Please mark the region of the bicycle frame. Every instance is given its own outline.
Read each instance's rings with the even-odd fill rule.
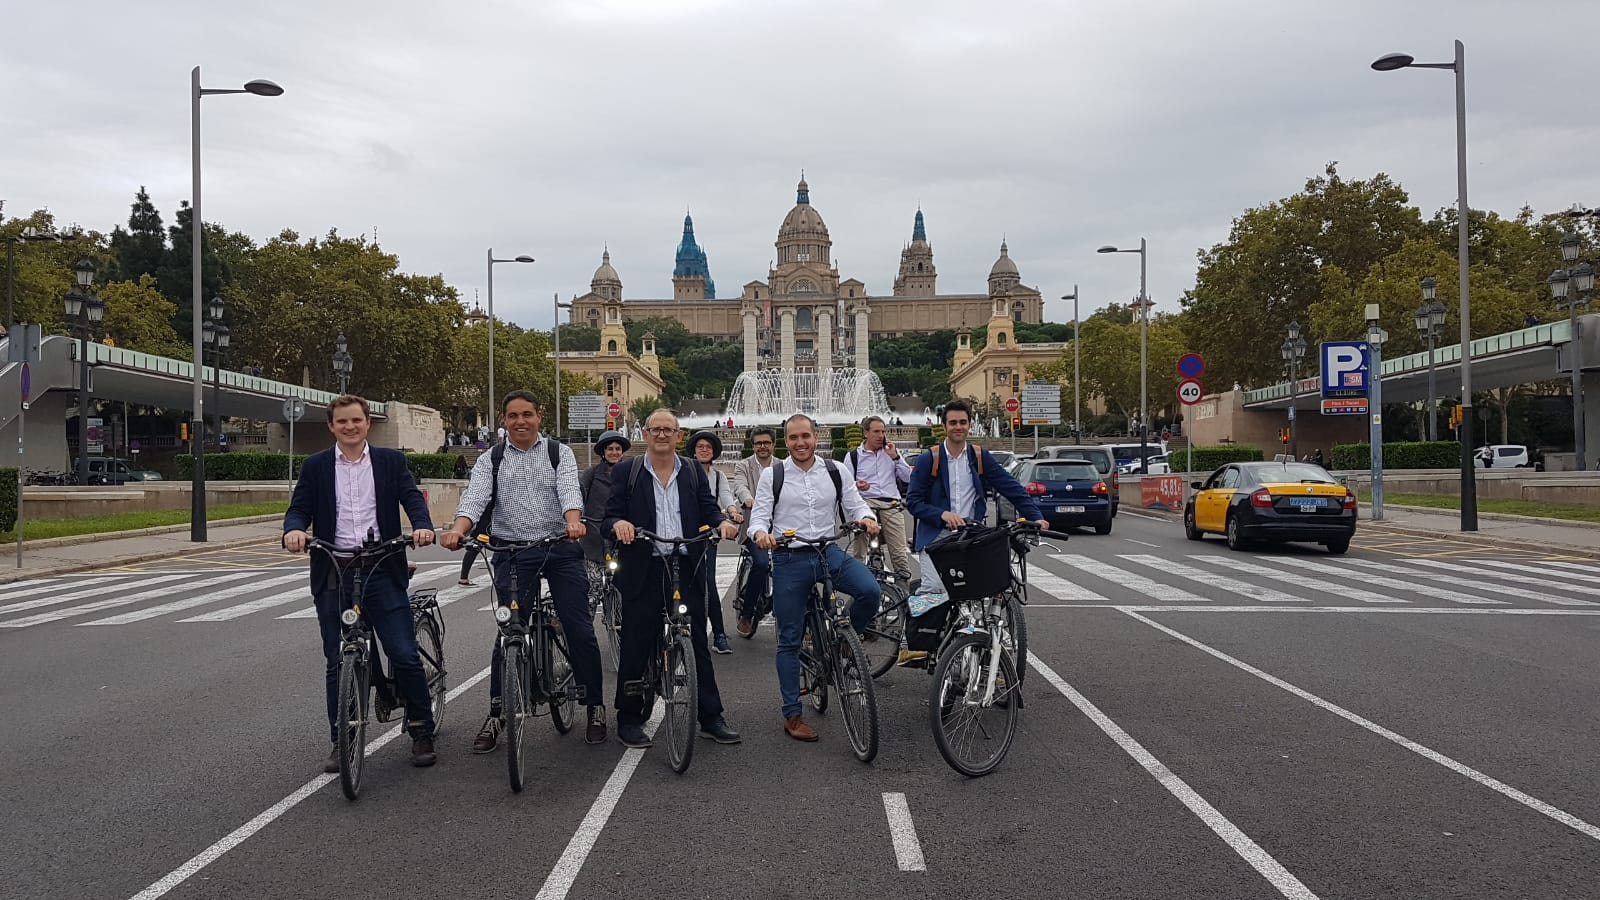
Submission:
[[[547,592],[532,599],[533,607],[526,622],[521,615],[520,582],[516,558],[521,552],[537,549],[548,549],[566,539],[564,534],[532,542],[496,542],[486,536],[479,537],[478,547],[487,554],[505,555],[508,574],[508,598],[498,598],[492,612],[498,628],[498,640],[502,651],[510,644],[519,643],[530,651],[529,681],[535,701],[554,702],[559,699],[548,696],[544,682],[546,675],[552,670],[553,650],[548,635],[552,627],[550,612],[553,602]],[[541,580],[544,567],[543,563],[533,577],[536,583]],[[541,635],[541,639],[533,640],[535,634]],[[548,564],[548,553],[544,562]]]

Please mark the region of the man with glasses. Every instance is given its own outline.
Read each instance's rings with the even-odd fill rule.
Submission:
[[[909,584],[911,577],[909,546],[906,539],[904,513],[892,507],[900,501],[900,483],[909,481],[913,469],[893,443],[887,440],[887,429],[883,419],[877,416],[869,416],[863,422],[863,443],[847,453],[844,463],[862,496],[877,515],[892,571],[901,584]],[[851,553],[864,561],[870,552],[870,539],[859,534],[852,542]]]
[[[737,539],[749,550],[752,566],[743,596],[738,599],[738,619],[735,628],[742,637],[750,637],[754,631],[754,615],[761,595],[766,589],[770,573],[770,556],[768,551],[758,546],[749,537],[749,510],[754,507],[756,491],[762,475],[774,462],[775,432],[771,427],[762,426],[753,430],[750,436],[753,454],[740,460],[736,465],[731,480],[736,499],[747,511]]]

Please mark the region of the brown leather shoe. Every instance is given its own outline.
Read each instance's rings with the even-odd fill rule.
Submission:
[[[818,733],[804,721],[800,715],[785,718],[784,725],[784,730],[791,738],[805,742],[814,742],[818,740]]]
[[[750,617],[741,615],[737,618],[736,631],[741,637],[749,638],[753,635],[755,628],[753,620]]]

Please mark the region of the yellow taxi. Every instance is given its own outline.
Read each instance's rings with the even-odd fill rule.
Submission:
[[[1201,541],[1206,533],[1224,534],[1231,550],[1244,550],[1257,541],[1277,542],[1290,541],[1322,543],[1332,555],[1346,553],[1357,525],[1357,500],[1354,492],[1334,479],[1324,468],[1308,462],[1242,462],[1224,465],[1204,480],[1191,483],[1196,493],[1185,504],[1184,526],[1187,539]]]

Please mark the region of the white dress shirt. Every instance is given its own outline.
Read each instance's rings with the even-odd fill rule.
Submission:
[[[943,449],[949,475],[951,511],[965,519],[973,518],[978,492],[971,466],[967,459],[965,449],[971,449],[969,444],[959,456],[951,454],[947,442]]]
[[[660,479],[648,455],[639,458],[637,465],[645,466],[653,488],[656,510],[656,525],[653,532],[664,538],[682,539],[681,501],[677,480],[684,466],[683,457],[674,456],[673,470],[664,485]],[[672,554],[675,549],[682,553],[685,549],[669,543],[655,542],[655,556],[666,556]]]
[[[375,485],[369,444],[364,442],[361,453],[356,460],[348,460],[339,448],[335,445],[335,505],[336,513],[334,543],[338,548],[354,548],[362,546],[370,529],[375,536],[378,532]]]
[[[863,445],[848,453],[842,464],[853,480],[867,481],[869,485],[863,495],[868,499],[899,500],[900,496],[897,481],[909,482],[912,470],[903,453],[891,458],[886,446],[872,452]],[[853,457],[857,461],[855,466],[850,465]]]
[[[838,529],[835,513],[836,492],[825,461],[814,457],[810,470],[803,469],[792,459],[777,460],[761,474],[752,511],[750,534],[764,532],[780,537],[791,528],[800,538],[818,539],[835,535]],[[839,466],[843,510],[848,520],[876,519],[875,514],[862,498],[847,468]],[[781,508],[774,510],[772,481],[774,472],[779,465],[784,466],[784,487],[779,502]]]

